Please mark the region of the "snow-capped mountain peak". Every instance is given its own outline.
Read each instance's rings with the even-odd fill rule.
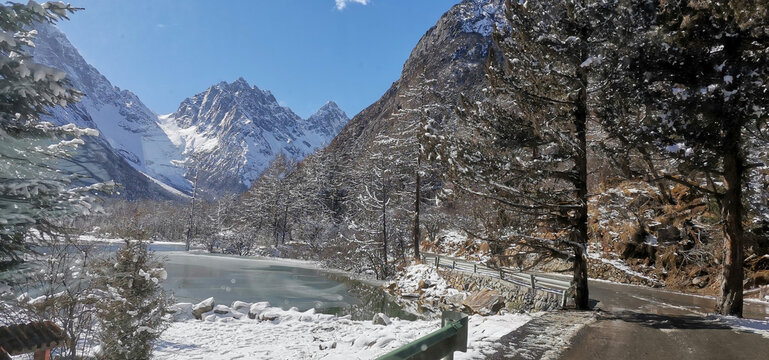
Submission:
[[[181,102],[176,112],[159,116],[145,106],[134,93],[115,87],[80,55],[64,34],[53,24],[39,24],[36,46],[31,52],[38,62],[65,71],[73,86],[85,94],[83,100],[64,109],[56,108],[46,120],[61,124],[68,123],[98,129],[102,135],[100,140],[106,148],[125,163],[120,169],[133,168],[131,176],[122,176],[138,188],[147,180],[169,186],[187,193],[191,192],[194,179],[199,178],[198,187],[211,196],[245,190],[261,173],[277,154],[283,153],[298,160],[329,142],[348,121],[346,114],[333,102],[328,102],[309,118],[304,120],[287,107],[281,106],[272,93],[251,85],[242,77],[230,82],[221,82]],[[150,178],[139,181],[136,176]],[[116,177],[115,173],[104,176]]]
[[[329,140],[334,136],[342,129],[349,119],[345,112],[333,101],[328,101],[312,115],[305,122],[308,130],[314,132],[330,136]]]
[[[221,82],[183,101],[175,113],[158,117],[158,122],[172,142],[183,149],[185,156],[197,159],[196,166],[200,187],[210,189],[213,195],[226,191],[243,190],[255,180],[277,154],[282,153],[298,160],[329,142],[348,121],[346,114],[333,102],[328,102],[305,121],[288,108],[281,105],[270,92],[251,85],[242,77],[232,82]]]
[[[69,105],[66,109],[54,108],[51,114],[44,119],[58,124],[71,123],[81,126],[98,129],[101,134],[101,141],[106,142],[113,152],[124,160],[133,168],[154,182],[157,180],[185,192],[191,186],[183,176],[185,170],[173,164],[181,155],[158,125],[156,114],[145,106],[135,94],[112,85],[97,69],[87,63],[63,33],[54,24],[42,23],[35,26],[38,33],[31,53],[35,60],[47,66],[65,71],[73,87],[86,94],[80,102]]]

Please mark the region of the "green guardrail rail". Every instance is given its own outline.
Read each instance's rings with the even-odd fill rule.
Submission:
[[[403,359],[416,360],[430,360],[447,359],[452,360],[455,351],[467,352],[468,330],[468,315],[459,312],[443,311],[441,318],[441,329],[427,335],[380,357],[379,360],[399,360]]]

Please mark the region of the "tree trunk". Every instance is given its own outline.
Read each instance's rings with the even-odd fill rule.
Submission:
[[[724,139],[725,143],[723,162],[725,192],[723,197],[722,212],[722,218],[725,238],[723,250],[724,254],[721,283],[721,293],[717,303],[716,311],[720,314],[742,317],[743,307],[743,280],[744,276],[743,269],[743,237],[741,192],[744,167],[743,161],[740,154],[741,130],[739,126],[728,126],[727,133]]]
[[[575,156],[575,169],[577,178],[574,182],[576,193],[576,200],[579,206],[574,217],[573,231],[574,267],[573,281],[575,286],[575,305],[578,310],[589,310],[588,275],[586,253],[588,238],[588,187],[587,177],[588,173],[587,160],[587,141],[586,137],[587,129],[587,75],[582,67],[578,67],[577,75],[580,80],[580,86],[574,115],[576,136],[579,147]]]
[[[285,245],[285,241],[286,233],[288,228],[287,223],[287,213],[288,205],[287,203],[284,207],[284,212],[283,221],[281,225],[282,232],[281,243]]]
[[[189,227],[187,232],[185,250],[189,251],[191,246],[192,230],[193,232],[195,209],[195,204],[197,188],[198,176],[198,169],[196,166],[193,188],[193,192],[191,200],[191,207],[189,219]]]
[[[387,204],[386,200],[383,200],[382,207],[382,218],[383,254],[383,279],[386,279],[388,275],[388,240],[387,236],[386,215],[387,208],[386,204]],[[386,199],[386,196],[383,196],[383,199]]]
[[[421,176],[420,172],[421,162],[421,155],[418,155],[417,161],[416,178],[414,206],[415,208],[413,223],[413,235],[414,257],[415,262],[420,260],[420,240],[421,236],[420,225],[420,211],[421,189]]]

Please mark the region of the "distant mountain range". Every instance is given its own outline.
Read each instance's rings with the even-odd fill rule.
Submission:
[[[429,29],[415,47],[404,65],[401,76],[381,98],[348,121],[347,115],[333,102],[328,102],[309,118],[303,119],[286,107],[281,106],[270,92],[250,85],[242,77],[230,83],[221,82],[183,101],[175,113],[159,116],[146,107],[136,95],[111,85],[107,79],[85,61],[62,33],[55,26],[41,25],[33,54],[43,64],[66,71],[75,86],[87,95],[82,102],[54,112],[49,118],[58,123],[69,122],[98,129],[103,135],[89,146],[103,150],[96,159],[86,159],[103,179],[112,178],[126,185],[127,197],[180,197],[190,193],[197,168],[199,188],[214,197],[222,193],[243,191],[258,177],[272,159],[281,152],[297,160],[328,144],[326,151],[349,158],[372,144],[376,135],[389,133],[398,119],[397,112],[431,103],[438,104],[444,120],[449,122],[460,93],[470,98],[477,98],[488,84],[483,67],[493,43],[490,36],[495,28],[506,29],[503,0],[463,0],[443,15],[434,27]],[[409,101],[411,89],[420,89],[420,101]]]
[[[76,158],[78,169],[96,180],[115,180],[124,186],[123,195],[129,198],[177,199],[187,197],[192,190],[196,172],[200,190],[212,197],[227,192],[242,192],[256,179],[275,156],[281,152],[298,160],[330,142],[348,120],[347,116],[334,102],[328,102],[309,118],[303,119],[286,107],[281,106],[270,92],[253,87],[241,78],[231,83],[222,82],[183,101],[175,113],[160,116],[145,106],[135,94],[115,87],[96,69],[87,63],[63,33],[54,25],[40,24],[32,54],[37,62],[66,71],[73,86],[85,94],[81,102],[53,110],[43,120],[59,124],[70,123],[99,130],[101,137],[88,140],[84,150]]]

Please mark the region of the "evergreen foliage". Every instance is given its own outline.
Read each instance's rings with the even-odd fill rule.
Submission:
[[[54,23],[78,9],[60,2],[48,2],[41,4],[31,1],[27,4],[10,3],[0,6],[0,261],[20,261],[20,255],[28,250],[24,235],[32,226],[41,232],[54,233],[53,228],[67,218],[94,212],[98,207],[94,202],[93,192],[109,190],[114,184],[109,183],[75,186],[76,181],[84,184],[80,176],[61,170],[74,149],[84,143],[79,137],[99,135],[95,130],[78,128],[71,124],[61,126],[39,121],[39,117],[52,107],[63,106],[76,101],[82,96],[77,90],[70,88],[64,72],[36,63],[27,50],[32,46],[36,31],[31,29],[34,24],[40,22]]]
[[[96,305],[96,314],[99,332],[98,337],[101,344],[99,358],[121,360],[149,359],[155,342],[168,325],[164,317],[167,308],[172,304],[171,300],[159,283],[167,278],[161,262],[157,260],[144,242],[127,242],[114,255],[97,263],[94,267],[94,287],[101,290],[100,300]]]

